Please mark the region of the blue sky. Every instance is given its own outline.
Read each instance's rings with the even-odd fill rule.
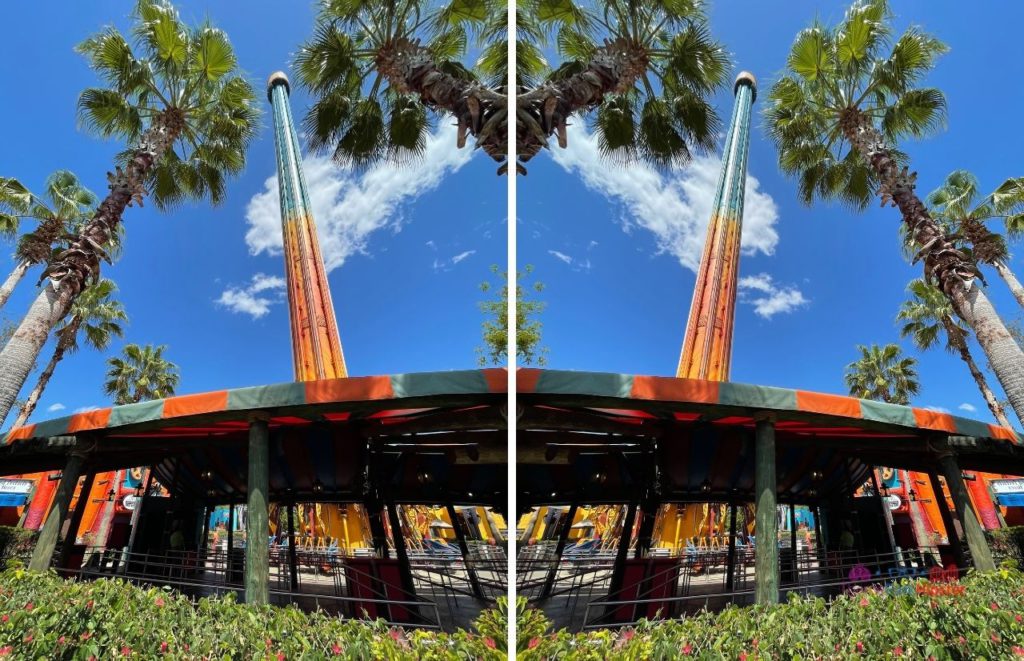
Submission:
[[[453,133],[446,132],[432,142],[437,165],[375,172],[357,180],[319,161],[307,169],[322,224],[330,226],[324,252],[332,267],[330,282],[347,363],[353,375],[473,368],[480,339],[479,283],[490,276],[489,266],[506,262],[505,179],[497,177],[491,160],[455,150]],[[276,184],[268,197],[266,183],[276,170],[268,103],[260,134],[249,151],[246,172],[229,184],[227,201],[217,209],[201,203],[163,214],[150,207],[128,209],[125,256],[104,274],[116,281],[131,320],[124,338],[104,355],[87,349],[64,359],[32,419],[38,420],[110,402],[101,392],[106,356],[118,352],[125,342],[168,344],[166,356],[181,367],[180,393],[289,381],[293,377],[287,311],[276,288],[253,291],[253,276],[266,285],[283,276],[282,256],[266,252],[275,225],[267,222],[270,200],[276,214]],[[47,175],[57,168],[73,169],[101,197],[119,144],[93,137],[77,127],[75,104],[79,91],[97,82],[73,46],[111,22],[126,30],[128,2],[62,3],[60,11],[37,3],[18,3],[7,8],[5,36],[0,46],[9,92],[0,111],[0,175],[17,177],[34,189],[40,189]],[[241,66],[261,92],[270,72],[286,68],[299,44],[313,31],[313,3],[254,0],[246,3],[185,0],[174,3],[192,24],[209,17],[231,37]],[[34,294],[35,269],[0,313],[8,321],[20,318]],[[297,88],[292,97],[293,114],[300,119],[309,101]],[[9,246],[2,246],[0,270],[10,269]],[[235,308],[217,303],[228,289]],[[49,345],[39,363],[49,358]]]
[[[694,231],[686,225],[700,216],[718,169],[715,162],[697,162],[690,170],[660,177],[646,170],[629,172],[593,160],[587,149],[587,137],[576,126],[568,153],[545,153],[531,161],[528,176],[519,180],[519,262],[535,264],[535,277],[545,283],[544,339],[552,368],[674,375],[691,299],[694,273],[682,263],[696,263]],[[768,250],[742,257],[740,278],[768,274],[773,289],[792,302],[802,297],[806,302],[765,318],[749,303],[739,303],[731,375],[733,381],[844,393],[843,368],[856,357],[855,344],[899,341],[894,319],[908,281],[921,272],[902,261],[897,244],[898,213],[874,205],[860,215],[832,205],[801,206],[794,185],[777,171],[775,151],[764,133],[760,102],[756,103],[748,172],[758,181],[758,203],[753,205],[748,184],[745,242]],[[1017,130],[1024,93],[1012,80],[1024,49],[1016,29],[1024,18],[1024,8],[1011,3],[974,3],[970,11],[917,0],[894,3],[899,29],[916,22],[951,45],[929,80],[946,92],[949,105],[948,128],[930,139],[906,143],[922,194],[931,191],[952,169],[967,168],[976,174],[987,191],[1011,176],[1021,176],[1024,136]],[[711,28],[732,54],[736,72],[745,68],[756,75],[763,96],[781,70],[794,35],[817,16],[830,25],[842,17],[847,2],[774,2],[733,0],[712,3]],[[915,405],[941,407],[969,417],[991,418],[962,361],[937,349],[921,356],[906,342],[905,348],[920,359],[921,394]],[[1022,314],[995,273],[989,274],[990,295],[1007,321]],[[732,109],[732,93],[728,89],[715,98],[726,122]],[[1011,266],[1021,271],[1024,262],[1014,258]],[[976,412],[957,409],[963,404],[977,408]],[[752,207],[758,217],[751,226]]]

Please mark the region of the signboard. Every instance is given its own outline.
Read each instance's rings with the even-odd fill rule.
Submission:
[[[141,499],[137,495],[130,494],[123,497],[122,504],[124,508],[130,511],[134,511],[138,505]]]
[[[32,490],[35,481],[29,480],[0,478],[0,507],[15,507],[24,505],[28,499],[28,495]]]
[[[890,511],[895,511],[899,509],[902,505],[902,501],[900,497],[896,495],[890,495],[886,496],[884,500]]]
[[[1002,480],[994,480],[989,483],[1000,504],[1004,506],[1024,506],[1024,479],[1004,479]]]

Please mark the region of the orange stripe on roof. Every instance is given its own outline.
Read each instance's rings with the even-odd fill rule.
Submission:
[[[94,410],[73,415],[69,423],[68,432],[72,433],[91,430],[102,429],[107,426],[111,413],[111,407]]]
[[[719,382],[695,379],[685,379],[664,377],[634,376],[630,398],[652,400],[689,402],[713,404],[719,402]]]
[[[482,370],[489,392],[500,393],[505,393],[508,389],[508,373],[506,368],[489,368]]]
[[[228,402],[228,390],[222,390],[213,392],[179,396],[166,399],[164,402],[162,418],[171,418],[226,410]]]
[[[854,418],[862,418],[862,414],[859,400],[851,397],[797,390],[796,395],[797,409],[801,411],[812,412]]]
[[[516,377],[517,381],[517,392],[529,393],[536,392],[538,383],[542,370],[534,368],[518,368]]]
[[[1008,440],[1016,444],[1019,442],[1015,432],[1013,430],[997,425],[989,424],[990,434],[991,438],[1003,440]]]
[[[22,426],[11,431],[8,436],[7,442],[9,443],[17,440],[21,440],[31,438],[36,426],[33,422],[33,424]]]
[[[913,411],[916,423],[921,428],[956,433],[956,425],[952,415],[935,411],[914,407]]]
[[[372,376],[325,380],[306,382],[305,387],[306,402],[310,404],[355,401],[376,400],[393,398],[394,394],[389,376]]]

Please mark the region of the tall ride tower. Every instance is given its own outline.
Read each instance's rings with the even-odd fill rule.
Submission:
[[[690,313],[676,377],[723,381],[729,379],[740,249],[751,109],[756,96],[756,79],[748,72],[741,72],[734,84],[735,103],[726,139],[716,197],[694,290]]]
[[[347,373],[328,282],[319,247],[316,228],[306,190],[299,145],[290,109],[289,97],[290,85],[284,72],[276,72],[268,79],[267,94],[273,108],[277,169],[282,220],[283,239],[295,375],[297,382],[346,377]]]

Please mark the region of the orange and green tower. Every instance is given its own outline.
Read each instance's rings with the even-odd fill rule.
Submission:
[[[283,72],[275,72],[268,80],[268,98],[272,104],[283,240],[295,375],[297,382],[347,377],[347,373],[328,282],[320,250],[315,223],[306,189],[299,144],[292,117],[289,100],[290,87],[288,79]]]
[[[727,134],[716,195],[696,282],[682,350],[676,377],[719,381],[727,381],[729,376],[739,264],[745,185],[752,105],[756,97],[756,81],[752,74],[741,71],[734,84],[735,103]]]

